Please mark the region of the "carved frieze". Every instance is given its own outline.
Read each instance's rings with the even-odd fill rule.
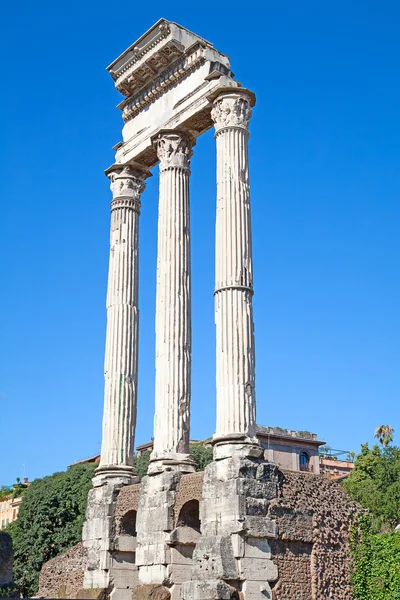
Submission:
[[[216,132],[227,127],[239,127],[247,130],[252,112],[250,101],[250,97],[244,93],[237,92],[233,93],[228,93],[220,96],[214,101],[214,105],[211,113],[211,117],[214,122]]]
[[[201,66],[205,62],[204,53],[204,48],[199,44],[191,54],[176,62],[168,70],[164,70],[160,76],[156,77],[152,76],[152,81],[145,87],[131,98],[127,99],[121,106],[123,106],[123,119],[125,123],[130,120],[174,86]],[[131,89],[136,85],[142,87],[145,79],[139,79],[138,70],[131,77],[135,80],[130,83]],[[161,60],[161,56],[165,57],[165,49],[157,55],[157,60]]]
[[[153,80],[159,73],[163,69],[184,53],[183,47],[177,42],[171,41],[166,44],[158,51],[149,55],[148,59],[137,66],[138,58],[133,59],[130,62],[115,79],[116,88],[122,93],[128,97],[138,91],[139,87],[143,85],[148,81]]]

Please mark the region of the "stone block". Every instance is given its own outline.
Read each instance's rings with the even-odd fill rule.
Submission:
[[[168,564],[170,561],[170,549],[167,544],[163,543],[154,544],[142,545],[138,546],[136,552],[136,564],[139,566],[143,565],[147,565]]]
[[[237,562],[234,555],[232,544],[230,536],[222,536],[218,535],[212,537],[200,538],[195,549],[193,556],[193,579],[205,580],[212,579],[234,579],[238,578]]]
[[[271,549],[269,545],[267,540],[260,538],[246,538],[244,545],[244,556],[247,558],[271,558]]]
[[[243,518],[246,513],[246,500],[244,496],[235,494],[233,495],[228,494],[226,495],[200,501],[200,519],[202,523],[206,523],[209,520],[219,520],[223,521],[239,519]]]
[[[105,517],[96,517],[92,519],[85,521],[83,529],[83,534],[82,536],[84,541],[97,540],[103,540],[110,537],[110,535],[112,524],[112,517],[109,516]]]
[[[111,564],[111,568],[120,570],[127,569],[131,570],[135,563],[135,553],[123,552],[125,553],[117,553],[112,557]]]
[[[176,528],[171,532],[170,537],[170,542],[175,543],[191,545],[195,545],[200,537],[200,532],[190,527],[185,526],[181,526]]]
[[[215,580],[210,580],[208,581],[191,581],[185,582],[182,586],[182,592],[181,594],[182,600],[230,600],[231,596],[231,589],[229,585],[223,581]]]
[[[181,600],[181,595],[182,593],[181,586],[182,588],[181,584],[174,584],[170,589],[171,596],[171,600]]]
[[[167,568],[168,581],[173,584],[178,583],[176,584],[181,584],[192,579],[192,564],[169,564]]]
[[[192,565],[193,557],[194,546],[180,545],[180,544],[170,548],[170,560],[171,564]]]
[[[247,532],[250,537],[267,538],[277,538],[277,526],[275,521],[270,520],[266,518],[254,516],[246,516],[244,523]]]
[[[116,537],[114,544],[114,548],[120,552],[135,552],[137,547],[137,538],[132,536],[124,535],[126,536],[120,536]]]
[[[262,498],[269,501],[277,497],[277,484],[269,481],[265,482],[255,479],[244,479],[243,482],[243,493],[247,496],[255,498]]]
[[[84,588],[79,590],[77,597],[84,600],[105,600],[107,597],[107,588],[99,588],[93,587],[91,588]]]
[[[168,579],[165,565],[157,564],[158,565],[144,566],[140,566],[139,571],[139,580],[140,584],[164,584]]]
[[[231,540],[233,552],[234,556],[237,558],[243,557],[245,554],[245,542],[243,538],[240,534],[232,534],[231,536]]]
[[[275,581],[278,577],[278,568],[271,560],[254,558],[242,558],[240,561],[241,578],[250,581]]]
[[[120,588],[114,587],[109,597],[110,599],[111,600],[131,600],[131,593],[132,591],[130,587]]]
[[[138,586],[134,587],[131,593],[131,600],[170,600],[171,596],[170,591],[162,585],[150,584],[139,584]]]
[[[268,503],[266,499],[260,498],[246,497],[246,514],[256,516],[265,516],[268,508]]]
[[[271,589],[269,585],[266,581],[244,581],[242,590],[245,600],[272,600],[272,593]],[[297,600],[296,598],[292,600]]]
[[[108,588],[109,584],[109,573],[101,569],[91,570],[92,571],[87,570],[84,575],[84,589],[95,589],[102,590]]]
[[[138,569],[133,567],[133,569],[131,564],[131,569],[126,569],[112,568],[110,575],[110,584],[116,588],[125,588],[129,587],[132,588],[139,584],[139,578]]]

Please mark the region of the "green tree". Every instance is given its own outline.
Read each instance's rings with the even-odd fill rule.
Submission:
[[[361,452],[357,457],[354,467],[349,476],[342,484],[353,500],[358,502],[369,511],[372,517],[372,527],[374,532],[380,532],[391,531],[400,521],[400,448],[393,446],[386,446],[380,447],[376,445],[371,448],[366,444],[361,446]]]
[[[393,440],[394,430],[391,426],[387,425],[382,425],[376,428],[375,432],[374,437],[379,440],[380,443],[386,448]]]
[[[208,464],[213,461],[213,452],[212,448],[204,446],[203,444],[190,444],[189,451],[193,457],[196,463],[196,469],[199,471],[203,471]]]
[[[88,493],[90,488],[94,470],[97,465],[93,464],[79,464],[71,467],[65,472],[56,473],[50,476],[36,480],[26,489],[17,520],[9,525],[7,531],[12,535],[14,551],[14,578],[24,597],[34,596],[38,589],[39,573],[42,565],[50,559],[62,553],[81,540],[83,523],[87,502]]]
[[[139,477],[142,478],[147,474],[147,471],[149,463],[150,457],[150,451],[146,451],[142,453],[142,454],[134,456],[134,466],[136,470]]]

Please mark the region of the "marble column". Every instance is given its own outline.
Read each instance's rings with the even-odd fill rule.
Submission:
[[[253,285],[252,248],[248,162],[248,126],[252,111],[251,106],[254,96],[246,90],[237,89],[221,93],[215,100],[211,115],[214,123],[217,152],[217,205],[216,228],[216,278],[215,301],[216,343],[217,414],[216,432],[213,439],[217,442],[256,443],[255,433],[256,417],[255,388],[255,358],[253,312],[252,307]]]
[[[188,134],[174,131],[162,131],[154,139],[160,164],[158,239],[157,285],[156,302],[156,365],[154,439],[154,445],[149,467],[149,473],[163,471],[167,466],[185,472],[194,470],[194,463],[189,454],[191,375],[191,302],[189,182],[193,140]]]
[[[128,479],[135,475],[133,467],[134,439],[136,420],[138,369],[138,286],[139,248],[138,244],[140,205],[140,197],[145,187],[144,180],[148,174],[141,172],[129,165],[114,169],[109,175],[113,197],[111,207],[110,253],[107,298],[107,321],[105,363],[105,385],[102,441],[100,465],[96,472],[97,478],[115,476],[126,476]]]

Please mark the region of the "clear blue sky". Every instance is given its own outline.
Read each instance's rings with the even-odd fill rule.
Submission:
[[[160,17],[176,21],[213,42],[220,51],[229,54],[237,79],[256,92],[258,100],[251,123],[250,168],[253,215],[258,423],[315,431],[334,448],[358,450],[361,442],[372,441],[375,426],[390,423],[399,433],[400,349],[399,227],[400,223],[400,35],[400,4],[395,0],[281,1],[194,3],[135,2],[120,4],[102,0],[22,1],[2,3],[0,39],[2,61],[0,161],[2,209],[1,229],[0,368],[0,484],[9,484],[25,474],[31,479],[61,470],[74,461],[100,451],[103,396],[103,369],[110,191],[103,170],[113,162],[112,146],[121,139],[121,115],[114,107],[121,99],[104,68]],[[198,140],[192,164],[193,356],[192,438],[201,438],[213,434],[215,414],[213,291],[214,283],[215,151],[211,131]],[[158,177],[156,168],[144,194],[140,238],[140,370],[137,445],[151,438],[154,400],[154,324]]]

